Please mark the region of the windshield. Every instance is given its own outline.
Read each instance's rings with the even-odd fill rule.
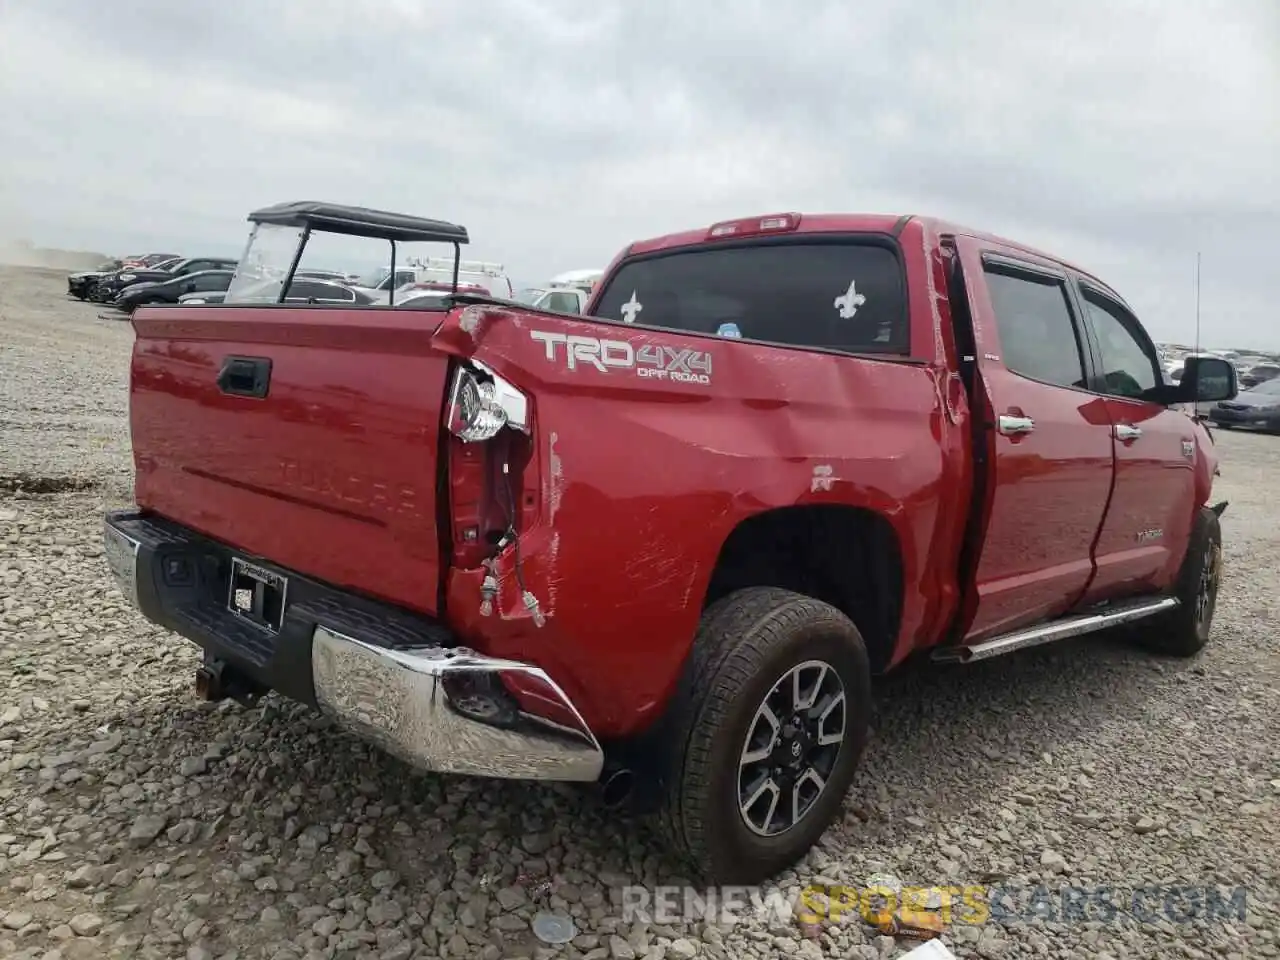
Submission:
[[[527,288],[520,291],[514,298],[518,302],[531,305],[537,302],[547,291],[543,288]]]
[[[228,304],[243,303],[272,303],[278,300],[283,282],[298,251],[303,232],[300,228],[270,224],[255,224],[245,251],[236,269],[224,302]]]
[[[1271,396],[1280,396],[1280,378],[1274,378],[1252,388],[1248,392],[1252,394]]]

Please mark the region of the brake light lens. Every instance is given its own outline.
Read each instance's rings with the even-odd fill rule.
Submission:
[[[471,361],[474,367],[458,366],[451,389],[446,419],[447,429],[465,443],[475,443],[490,440],[506,426],[528,433],[528,399],[519,389],[477,361]]]
[[[798,228],[801,218],[799,212],[721,222],[712,226],[708,234],[708,239],[758,235],[766,233],[788,232]]]

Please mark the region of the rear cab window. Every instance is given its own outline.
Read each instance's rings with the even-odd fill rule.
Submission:
[[[610,279],[592,311],[595,316],[617,322],[705,335],[740,338],[772,344],[863,354],[906,354],[910,348],[905,274],[896,246],[878,235],[825,237],[811,235],[792,239],[684,247],[624,262]]]

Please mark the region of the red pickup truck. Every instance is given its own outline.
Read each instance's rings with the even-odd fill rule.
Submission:
[[[451,244],[456,259],[468,233],[456,225],[357,208],[295,202],[252,213],[253,236],[223,305],[141,308],[134,316],[130,411],[138,509],[107,516],[104,536],[111,571],[145,616],[204,648],[198,692],[250,701],[270,689],[308,704],[422,769],[486,776],[597,782],[610,802],[649,795],[674,846],[710,882],[756,882],[797,861],[837,816],[865,743],[872,678],[918,653],[961,663],[1132,622],[1156,651],[1189,657],[1207,641],[1219,585],[1221,504],[1209,505],[1218,460],[1207,428],[1173,406],[1234,396],[1234,368],[1215,357],[1189,357],[1179,385],[1166,384],[1153,343],[1119,295],[1084,270],[1016,243],[919,216],[777,214],[728,222],[630,245],[607,270],[584,317],[542,312],[508,301],[459,293],[397,307],[314,307],[280,302],[312,231],[387,239]]]

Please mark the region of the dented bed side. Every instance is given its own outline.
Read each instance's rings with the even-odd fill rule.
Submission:
[[[518,544],[501,549],[491,567],[454,565],[446,573],[445,612],[458,634],[493,654],[538,663],[562,683],[601,736],[621,736],[641,730],[661,710],[688,654],[720,549],[738,524],[765,511],[815,503],[865,508],[888,520],[898,540],[903,566],[900,629],[890,641],[893,662],[940,636],[957,605],[956,567],[971,482],[966,399],[955,375],[941,259],[923,227],[910,228],[904,241],[912,335],[912,356],[893,360],[805,350],[489,305],[473,305],[451,314],[432,339],[440,351],[479,361],[528,395],[531,406],[530,451],[516,479],[522,523]],[[497,580],[497,594],[487,606],[483,601],[486,576]]]

